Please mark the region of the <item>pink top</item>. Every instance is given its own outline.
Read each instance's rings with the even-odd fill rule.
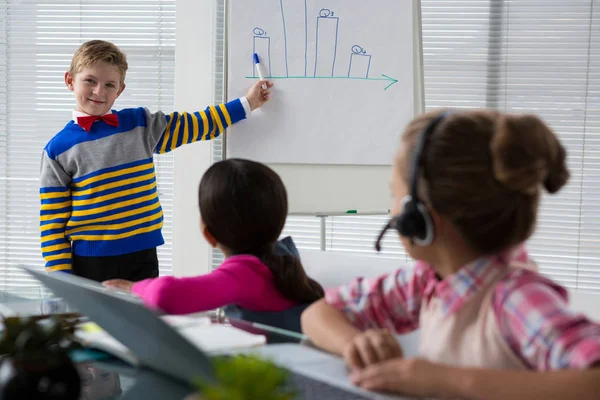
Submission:
[[[586,367],[600,361],[600,325],[592,322],[582,315],[569,310],[567,299],[567,293],[564,288],[528,268],[515,268],[509,272],[507,264],[531,263],[523,247],[514,251],[495,256],[482,258],[467,264],[454,274],[440,280],[430,265],[418,261],[413,270],[402,269],[375,279],[358,278],[348,285],[328,290],[325,296],[327,303],[343,311],[354,325],[362,329],[373,327],[385,327],[400,333],[419,329],[422,304],[434,298],[440,299],[442,305],[441,310],[447,315],[454,315],[474,296],[488,286],[499,270],[506,271],[505,277],[494,285],[491,305],[502,337],[508,346],[529,368],[544,370]]]
[[[295,306],[298,302],[285,298],[275,287],[272,274],[268,267],[255,256],[247,255],[236,255],[228,258],[216,269],[210,273],[194,277],[178,278],[167,276],[143,280],[134,284],[131,290],[143,299],[144,303],[151,307],[160,309],[169,314],[185,314],[210,310],[230,304],[234,304],[251,311],[282,311]]]

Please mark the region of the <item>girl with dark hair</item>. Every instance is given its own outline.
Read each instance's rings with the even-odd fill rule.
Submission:
[[[222,251],[226,259],[219,267],[210,273],[194,277],[180,278],[169,276],[143,280],[136,283],[124,280],[111,280],[103,282],[105,286],[131,291],[141,297],[146,304],[172,314],[183,314],[210,310],[232,304],[254,312],[279,312],[316,301],[324,295],[322,287],[315,281],[307,276],[298,257],[290,254],[280,255],[275,249],[277,241],[283,229],[288,211],[287,192],[279,176],[270,168],[260,163],[242,159],[228,159],[214,164],[206,171],[200,183],[198,192],[202,234],[208,243]]]

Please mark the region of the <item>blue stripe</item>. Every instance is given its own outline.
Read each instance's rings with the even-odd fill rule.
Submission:
[[[74,253],[83,256],[111,256],[134,252],[156,247],[165,244],[160,229],[153,231],[121,239],[107,241],[105,240],[78,240],[73,243],[73,249]]]
[[[61,244],[68,243],[67,239],[65,238],[61,238],[55,240],[45,241],[41,242],[43,247],[51,246]]]
[[[41,232],[41,236],[42,238],[46,236],[52,235],[60,233],[64,233],[64,228],[58,228],[56,229],[52,229],[45,231]]]
[[[93,177],[98,176],[103,174],[117,171],[145,164],[149,164],[153,162],[153,158],[149,158],[147,159],[139,160],[134,162],[123,164],[116,166],[99,170],[91,173],[84,176],[73,179],[73,183],[77,183]]]
[[[212,117],[212,115],[210,112],[209,108],[206,109],[206,114],[208,118],[208,131],[206,132],[206,136],[207,135],[205,139],[207,140],[210,138],[210,134],[214,128],[216,132],[216,123]]]
[[[152,205],[159,202],[158,196],[151,200],[145,202],[127,206],[119,208],[112,209],[104,212],[88,215],[82,216],[71,216],[70,220],[75,222],[85,222],[94,219],[112,216],[119,213],[139,209],[148,206]]]
[[[46,225],[58,223],[61,224],[65,224],[67,223],[69,219],[67,218],[57,218],[46,221],[41,221],[40,223],[40,227],[42,227]]]
[[[54,260],[46,262],[46,268],[51,267],[56,265],[67,264],[73,265],[72,264],[72,259],[65,259],[67,258],[63,259]]]
[[[194,129],[193,126],[193,117],[191,113],[187,113],[186,116],[188,131],[188,143],[192,143]],[[198,138],[200,138],[200,134],[201,124],[199,124],[199,134]]]
[[[48,193],[65,192],[69,190],[69,186],[65,186],[67,187],[46,187],[40,188],[40,193]]]
[[[64,249],[47,252],[44,252],[43,255],[45,257],[57,255],[62,254],[71,253],[71,248],[66,248]]]
[[[145,180],[137,182],[127,184],[127,185],[115,187],[110,189],[100,191],[92,194],[82,195],[73,195],[72,197],[73,201],[77,201],[88,200],[111,194],[125,191],[144,186],[152,183],[157,180],[153,177],[152,178]]]
[[[87,185],[76,188],[73,187],[72,196],[77,196],[77,193],[83,191],[97,187],[107,184],[114,183],[141,176],[147,175],[155,172],[153,165],[152,168],[139,171],[118,176],[105,179],[95,182],[93,182]]]
[[[227,121],[224,114],[219,106],[214,107],[216,108],[218,115],[219,115],[223,125],[224,129],[228,127]],[[217,131],[217,136],[221,133]]]
[[[121,202],[135,199],[139,198],[156,193],[157,193],[157,187],[138,193],[136,193],[101,202],[97,202],[90,204],[78,206],[72,206],[73,212],[77,212],[87,210],[91,210],[99,208],[116,204]]]
[[[185,130],[184,128],[185,128],[184,124],[185,118],[181,115],[180,114],[178,118],[180,125],[178,133],[177,146],[178,147],[179,147],[183,145],[183,138]]]
[[[67,197],[63,197],[47,199],[42,199],[41,202],[42,205],[53,204],[58,204],[67,201],[68,201],[72,198],[69,196]]]
[[[158,208],[142,213],[133,215],[128,217],[107,221],[95,222],[91,222],[87,225],[79,225],[66,228],[70,230],[73,229],[77,229],[84,226],[95,225],[101,226],[106,225],[120,224],[144,218],[160,213],[162,209],[161,207],[156,207]]]
[[[150,226],[163,221],[163,216],[158,217],[158,218],[129,227],[116,230],[96,230],[79,232],[73,233],[73,235],[82,236],[107,235],[116,235],[133,231],[137,229]]]
[[[231,119],[232,124],[238,122],[246,117],[245,110],[240,100],[236,99],[225,104]]]
[[[169,133],[170,133],[165,150],[167,152],[169,152],[171,148],[172,144],[175,127],[177,118],[178,118],[178,114],[179,113],[175,112],[172,115],[172,122],[169,129]]]
[[[71,212],[71,208],[69,205],[69,207],[57,209],[55,210],[40,210],[40,216],[44,216],[57,214]]]

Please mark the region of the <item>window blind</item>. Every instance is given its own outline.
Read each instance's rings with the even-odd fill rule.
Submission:
[[[127,88],[114,105],[116,109],[145,106],[152,111],[172,112],[174,105],[175,8],[175,0],[154,0],[52,1],[31,1],[1,0],[0,6],[0,290],[32,297],[40,296],[41,289],[37,282],[16,267],[21,263],[43,267],[39,241],[39,165],[43,147],[68,121],[75,106],[73,95],[65,88],[63,76],[77,47],[87,40],[100,39],[111,41],[117,45],[128,55],[129,69],[126,79]],[[159,259],[162,274],[171,274],[173,182],[173,160],[171,155],[156,156],[159,195],[165,212],[164,235],[167,243],[159,248]]]
[[[498,71],[498,83],[489,88],[495,90],[490,93],[499,108],[516,112],[532,112],[542,116],[557,133],[567,149],[571,178],[569,184],[557,195],[544,197],[537,232],[528,246],[542,271],[562,283],[578,290],[600,292],[600,218],[600,195],[598,186],[600,155],[597,150],[599,135],[598,96],[599,90],[600,22],[597,1],[583,0],[560,1],[521,0],[502,2],[494,19],[499,25],[497,47],[489,49],[497,63],[493,68]]]
[[[538,114],[555,130],[567,148],[571,181],[557,196],[543,196],[537,231],[527,246],[542,272],[570,288],[582,291],[600,293],[600,145],[600,4],[595,0],[517,0],[421,0],[422,13],[425,105],[427,110],[443,107],[464,108],[490,107],[513,112],[530,112]],[[377,233],[387,220],[388,216],[334,216],[325,219],[325,250],[373,254],[373,244]],[[289,216],[283,235],[292,235],[299,248],[321,249],[321,223],[318,218]],[[377,256],[407,260],[406,255],[395,235],[390,232],[383,244],[384,252]],[[223,0],[217,0],[221,9],[216,24],[222,30],[224,26]],[[225,49],[222,32],[217,38],[217,52]]]

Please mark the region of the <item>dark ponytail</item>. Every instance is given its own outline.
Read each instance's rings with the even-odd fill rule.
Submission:
[[[270,269],[274,278],[275,285],[279,292],[289,299],[297,301],[301,303],[310,303],[320,299],[324,296],[324,291],[321,285],[307,275],[298,257],[290,255],[275,255],[272,251],[269,254],[261,257],[262,262]]]

